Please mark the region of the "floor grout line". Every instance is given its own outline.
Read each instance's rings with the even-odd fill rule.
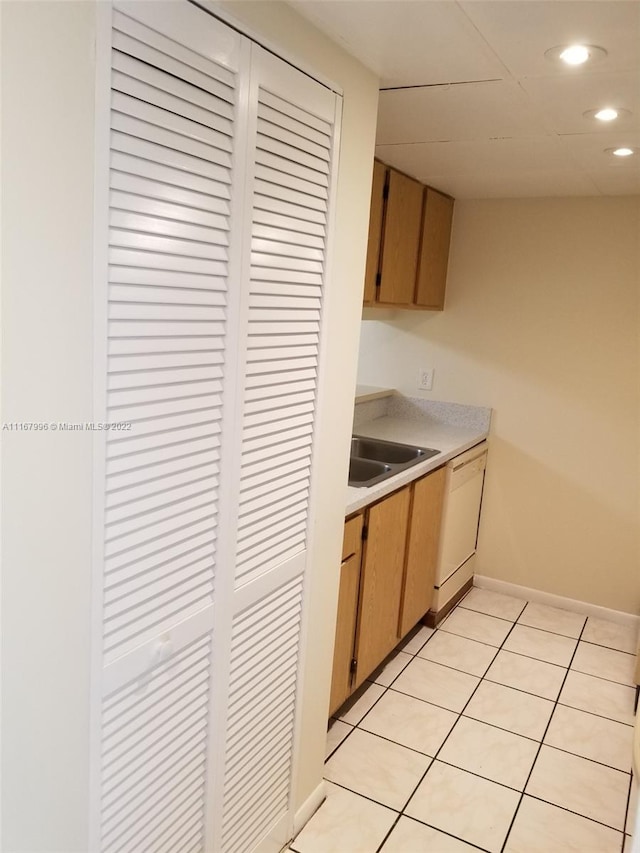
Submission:
[[[634,728],[634,722],[626,723],[618,719],[600,714],[594,711],[590,711],[584,708],[577,707],[577,706],[568,704],[566,700],[561,702],[559,698],[558,704],[566,708],[594,716],[604,720],[626,726],[632,729]],[[571,671],[575,673],[575,670]]]
[[[619,768],[601,761],[596,760],[564,748],[555,745],[551,743],[545,743],[543,740],[542,744],[548,748],[583,759],[599,766],[616,771],[625,775],[631,775],[631,768],[627,771],[621,770]]]
[[[633,784],[633,775],[632,773],[629,783],[629,788],[627,796],[627,801],[625,811],[625,816],[623,832],[623,836],[627,832],[627,828],[629,820],[629,809],[631,801],[631,795]],[[623,839],[623,848],[624,846],[624,837]]]
[[[553,807],[591,822],[617,833],[624,835],[623,831],[609,824],[607,824],[592,817],[588,817],[580,813],[566,807],[557,804],[540,796],[527,793],[523,796],[525,796]]]

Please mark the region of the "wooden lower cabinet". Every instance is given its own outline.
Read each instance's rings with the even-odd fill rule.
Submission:
[[[434,584],[438,552],[446,476],[446,469],[443,467],[427,475],[414,483],[413,488],[411,517],[408,537],[403,588],[403,597],[401,605],[399,635],[404,637],[411,629],[430,609],[434,593]]]
[[[330,705],[330,714],[334,713],[360,684],[376,669],[399,642],[427,613],[431,604],[439,540],[446,471],[442,468],[428,474],[380,501],[346,522],[341,570]],[[367,535],[362,543],[363,524]]]
[[[361,549],[363,516],[359,515],[347,521],[345,525],[339,591],[330,704],[330,714],[334,713],[346,700],[352,692],[352,663],[354,656],[354,649],[356,629],[361,565]]]
[[[367,534],[362,572],[359,617],[355,655],[357,664],[354,687],[358,687],[398,643],[398,617],[402,595],[403,572],[411,493],[411,487],[406,487],[368,509]]]

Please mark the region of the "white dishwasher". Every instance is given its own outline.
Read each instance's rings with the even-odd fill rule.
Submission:
[[[487,443],[483,442],[451,460],[447,465],[445,492],[439,552],[434,585],[434,598],[430,615],[436,623],[448,612],[457,595],[473,576],[481,504],[487,453]]]

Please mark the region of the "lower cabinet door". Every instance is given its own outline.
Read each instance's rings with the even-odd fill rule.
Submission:
[[[355,687],[362,683],[399,642],[398,631],[406,540],[410,505],[410,487],[406,487],[370,508],[368,516],[368,532],[363,559],[358,632],[356,652],[357,663]]]
[[[341,568],[332,679],[330,702],[330,716],[344,703],[351,693],[351,683],[352,677],[351,666],[354,655],[354,648],[360,573],[360,552],[353,555],[342,563]]]
[[[409,529],[402,603],[399,632],[401,637],[405,636],[411,629],[429,610],[434,595],[434,582],[438,552],[446,474],[444,466],[413,483],[413,497]]]

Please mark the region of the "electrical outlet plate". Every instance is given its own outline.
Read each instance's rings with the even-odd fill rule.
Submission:
[[[432,390],[433,384],[434,372],[434,368],[420,368],[418,375],[418,379],[417,386],[419,390]]]

